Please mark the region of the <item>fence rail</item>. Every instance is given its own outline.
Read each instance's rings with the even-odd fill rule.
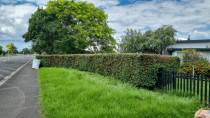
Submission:
[[[164,72],[166,73],[161,73],[159,77],[158,85],[162,92],[167,92],[168,90],[179,91],[191,93],[199,96],[201,101],[202,104],[203,102],[206,106],[210,106],[210,82],[209,78],[208,78],[204,76],[195,76],[184,74],[178,73],[172,72],[174,73],[170,73]]]

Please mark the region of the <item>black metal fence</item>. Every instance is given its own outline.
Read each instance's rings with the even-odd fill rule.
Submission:
[[[208,78],[204,76],[194,76],[185,74],[177,73],[170,73],[164,72],[166,73],[161,73],[159,77],[158,85],[162,92],[167,92],[169,90],[185,92],[191,93],[199,96],[202,103],[203,103],[207,106],[210,106],[210,82],[209,78]]]

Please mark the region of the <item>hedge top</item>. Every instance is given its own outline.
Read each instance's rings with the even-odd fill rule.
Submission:
[[[100,56],[106,56],[113,55],[111,56],[116,55],[129,55],[140,56],[144,55],[142,56],[155,56],[167,58],[177,58],[177,59],[180,57],[167,55],[152,54],[148,54],[134,53],[101,53],[103,54],[99,53],[101,54],[73,54],[59,55],[37,55],[40,56],[95,56],[100,55],[98,56],[102,55]]]

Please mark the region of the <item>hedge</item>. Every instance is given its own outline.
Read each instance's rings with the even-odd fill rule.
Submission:
[[[180,59],[177,57],[168,56],[162,55],[155,55],[135,54],[79,54],[75,55],[62,55],[36,56],[36,58],[41,60],[41,66],[48,67],[64,67],[68,68],[69,67],[81,70],[82,71],[86,71],[99,73],[103,75],[115,77],[115,78],[123,81],[124,82],[128,82],[137,86],[144,87],[154,87],[157,81],[157,74],[160,72],[165,71],[167,72],[178,71],[180,64]]]

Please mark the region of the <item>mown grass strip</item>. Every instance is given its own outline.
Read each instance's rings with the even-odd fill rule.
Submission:
[[[4,55],[0,55],[0,57],[8,57],[8,56],[8,54]],[[9,55],[10,56],[18,56],[16,55]]]
[[[195,112],[201,107],[198,99],[194,97],[180,97],[173,95],[162,94],[158,92],[153,92],[148,90],[142,89],[138,89],[133,86],[129,84],[118,81],[113,78],[107,77],[102,76],[98,74],[87,72],[78,71],[73,69],[55,68],[41,68],[39,71],[39,78],[41,90],[40,95],[41,93],[40,103],[42,106],[42,112],[46,117],[51,118],[69,118],[80,117],[85,118],[89,117],[100,118],[104,117],[111,118],[146,118],[144,117],[151,118],[166,118],[175,117],[180,118],[193,117]]]

